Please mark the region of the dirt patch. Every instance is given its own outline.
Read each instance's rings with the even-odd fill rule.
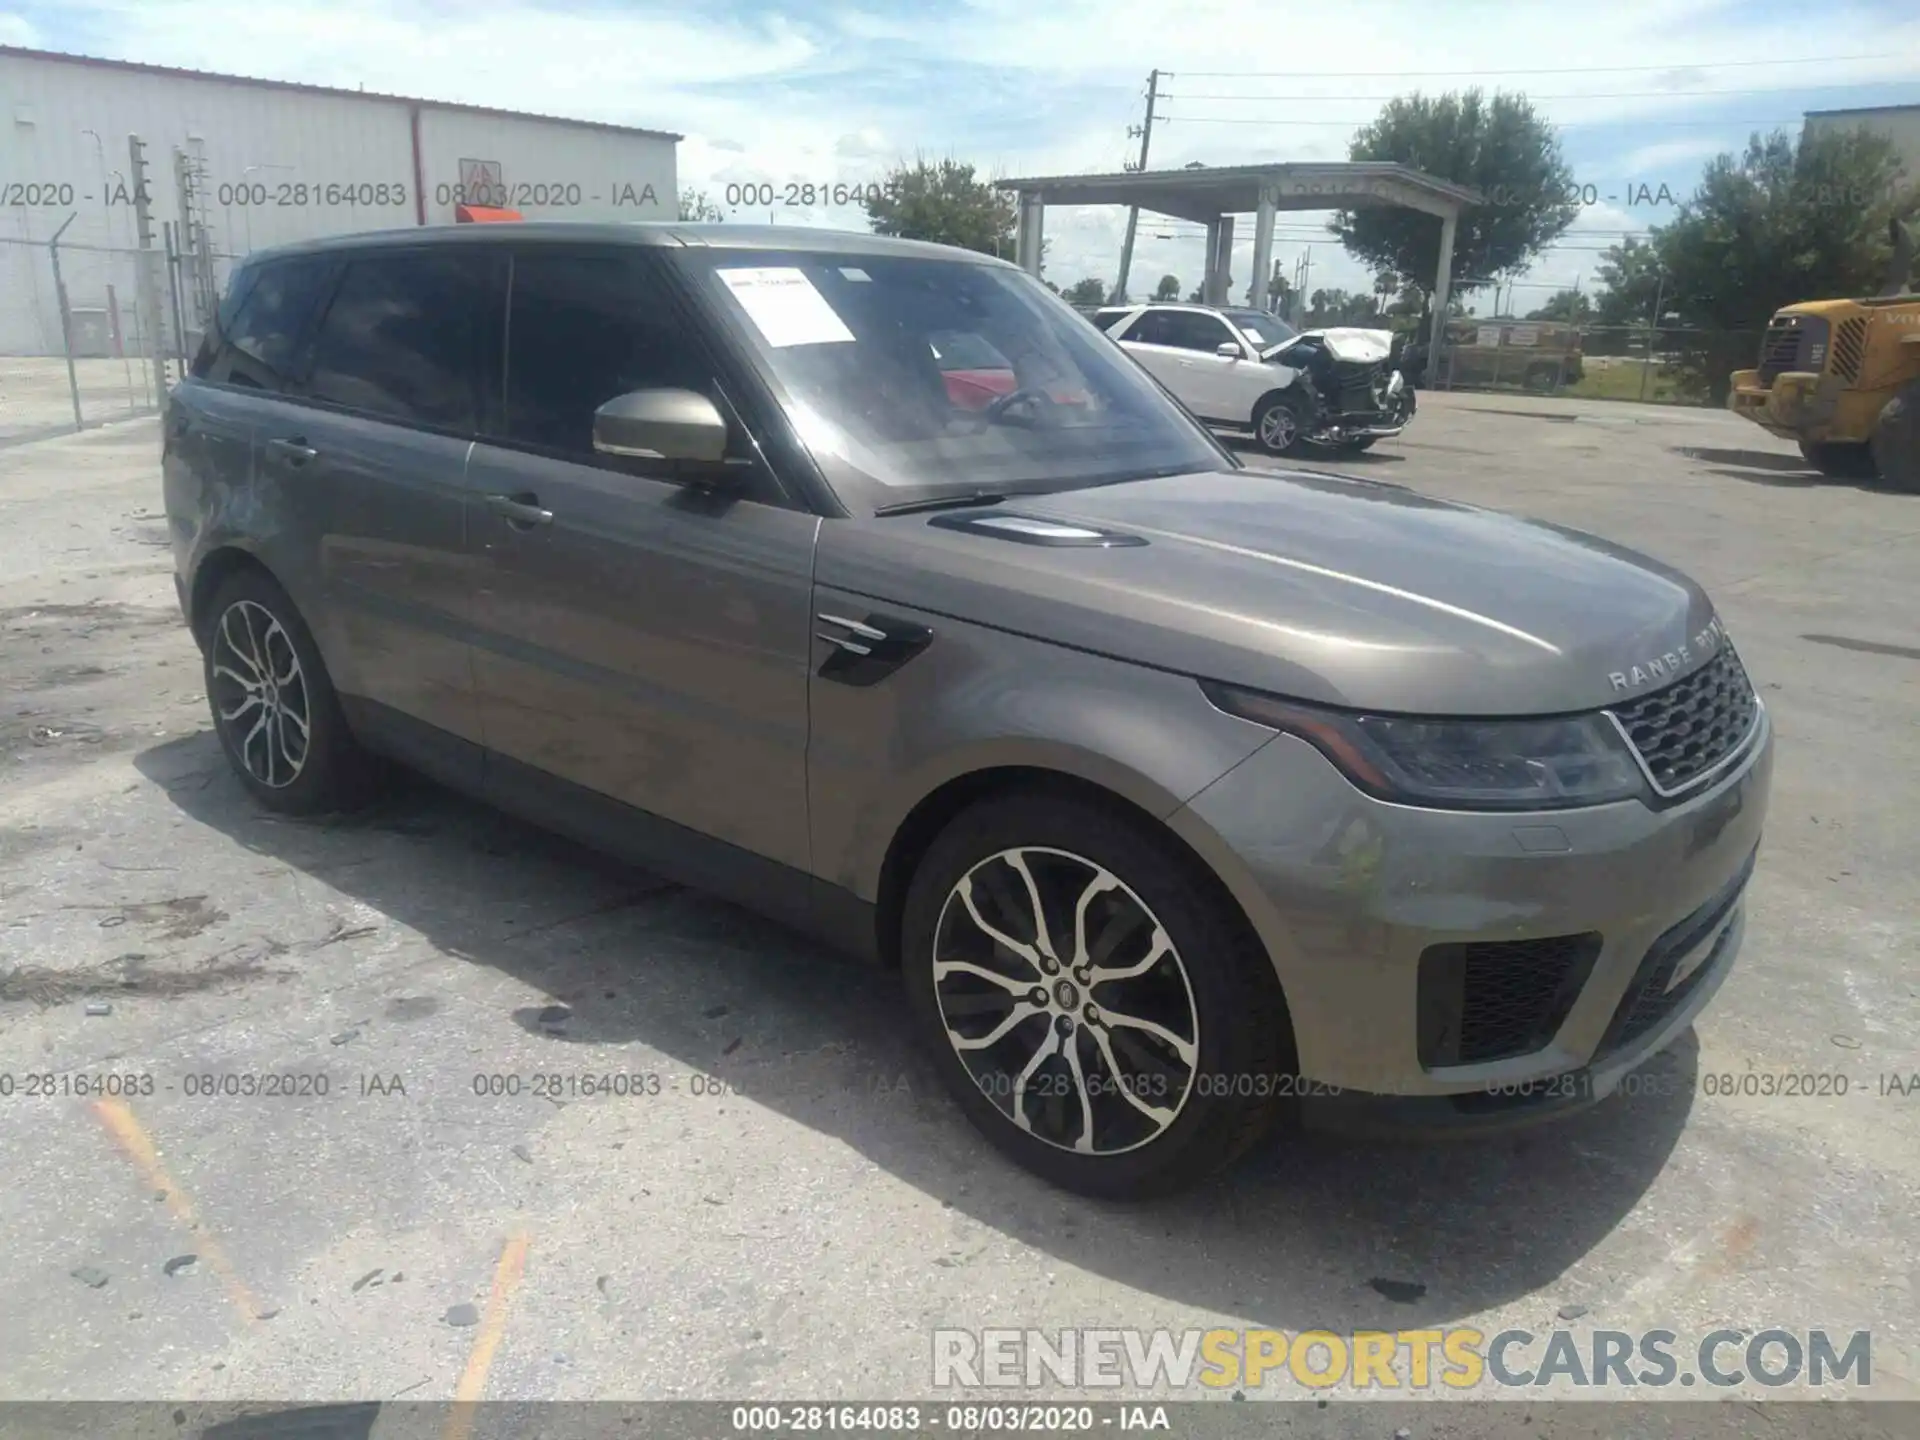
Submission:
[[[155,939],[178,941],[191,939],[229,918],[228,913],[210,905],[206,895],[190,895],[157,901],[105,906],[70,906],[62,908],[103,912],[99,928],[109,929],[132,923],[146,927]]]
[[[146,953],[130,952],[98,966],[79,970],[57,970],[40,967],[22,967],[0,973],[0,1003],[32,1003],[45,1008],[82,999],[115,997],[168,999],[272,979],[290,978],[294,971],[268,968],[265,961],[284,952],[285,946],[266,941],[243,952],[226,952],[189,969],[151,968]]]

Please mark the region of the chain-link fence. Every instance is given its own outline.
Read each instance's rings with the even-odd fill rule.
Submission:
[[[0,234],[0,334],[6,342],[0,353],[0,445],[77,430],[156,411],[163,393],[186,371],[235,257],[179,245],[176,227],[165,226],[154,249],[68,238],[88,231],[55,218],[32,228],[40,234]]]
[[[1732,371],[1754,366],[1764,331],[1635,326],[1608,327],[1490,320],[1450,330],[1446,347],[1421,382],[1429,388],[1515,393],[1714,407],[1724,403]]]

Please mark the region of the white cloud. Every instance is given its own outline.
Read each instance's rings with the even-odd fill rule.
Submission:
[[[1344,6],[1277,6],[1270,0],[1048,0],[952,0],[922,8],[854,0],[793,15],[653,3],[561,9],[541,0],[63,0],[57,21],[0,14],[0,39],[194,68],[489,104],[682,131],[681,178],[719,200],[730,182],[875,181],[895,160],[953,154],[994,175],[1115,170],[1131,152],[1146,71],[1165,70],[1153,165],[1342,158],[1353,127],[1396,91],[1481,85],[1527,89],[1562,132],[1579,181],[1597,185],[1573,232],[1526,277],[1544,282],[1591,272],[1596,249],[1657,216],[1629,200],[1626,185],[1639,180],[1687,191],[1701,159],[1744,138],[1747,119],[1785,119],[1836,94],[1721,96],[1680,93],[1909,78],[1920,50],[1920,21],[1843,3],[1823,12],[1815,39],[1798,13],[1730,11],[1724,0],[1622,0],[1570,14],[1563,5],[1508,6],[1482,24],[1482,8],[1356,0]],[[1118,211],[1050,212],[1050,277],[1113,276],[1125,217]],[[1275,253],[1287,267],[1311,246],[1313,287],[1366,288],[1371,278],[1324,233],[1325,215],[1285,216]],[[1135,252],[1135,290],[1172,271],[1190,289],[1202,269],[1197,226],[1146,217]],[[858,210],[779,211],[783,221],[860,225]],[[1810,48],[1872,59],[1795,67]],[[1245,286],[1252,226],[1242,221],[1234,275]],[[1295,75],[1207,75],[1216,71],[1293,70]],[[1679,125],[1734,112],[1741,121]]]

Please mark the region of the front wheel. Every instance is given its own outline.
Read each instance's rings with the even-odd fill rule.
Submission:
[[[1854,442],[1813,442],[1801,441],[1798,446],[1805,461],[1824,475],[1834,478],[1851,479],[1870,478],[1874,472],[1874,460],[1867,444]]]
[[[1302,398],[1290,392],[1281,392],[1263,400],[1253,417],[1253,428],[1256,439],[1263,450],[1272,455],[1285,455],[1297,452],[1310,423],[1308,408]]]
[[[1891,489],[1907,493],[1920,493],[1920,382],[1913,382],[1895,394],[1882,409],[1873,433],[1871,451],[1875,469],[1882,484]]]
[[[1341,442],[1333,447],[1336,454],[1353,454],[1362,453],[1372,448],[1377,442],[1380,437],[1376,436],[1367,436]]]
[[[1288,1112],[1294,1092],[1291,1031],[1270,961],[1193,858],[1146,823],[1073,796],[1039,794],[988,800],[960,814],[936,840],[914,876],[905,907],[901,953],[917,1028],[960,1107],[993,1144],[1024,1166],[1068,1190],[1111,1198],[1141,1198],[1185,1187],[1234,1160]]]

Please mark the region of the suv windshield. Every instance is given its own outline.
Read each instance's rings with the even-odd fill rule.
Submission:
[[[1038,493],[1233,464],[1225,451],[1120,350],[1025,273],[1002,265],[916,256],[727,250],[679,258],[707,270],[698,283],[734,317],[782,389],[796,429],[834,483],[849,503],[887,504],[952,492]]]
[[[1299,332],[1277,316],[1263,311],[1244,309],[1226,309],[1221,312],[1259,351],[1266,352],[1296,337]]]

